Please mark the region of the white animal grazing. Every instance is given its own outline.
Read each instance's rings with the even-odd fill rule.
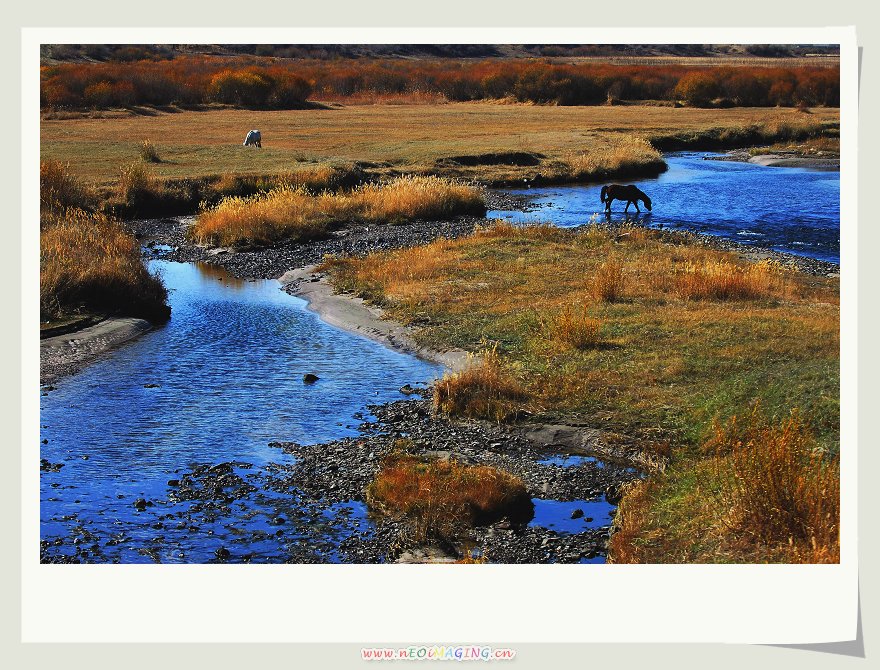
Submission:
[[[249,146],[253,145],[261,149],[261,134],[259,130],[250,130],[247,135],[245,140],[242,146]]]

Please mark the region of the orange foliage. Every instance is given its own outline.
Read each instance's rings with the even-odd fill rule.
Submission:
[[[41,100],[44,107],[122,106],[132,104],[206,103],[220,102],[247,107],[280,109],[298,107],[311,95],[319,99],[388,100],[412,98],[458,101],[509,98],[524,102],[576,105],[602,104],[608,100],[663,100],[684,99],[692,104],[707,104],[720,95],[730,104],[754,106],[839,105],[839,68],[802,66],[776,67],[747,66],[621,65],[602,63],[565,64],[533,59],[439,60],[355,59],[329,61],[300,59],[281,61],[247,57],[223,57],[186,56],[167,60],[58,64],[41,68]]]

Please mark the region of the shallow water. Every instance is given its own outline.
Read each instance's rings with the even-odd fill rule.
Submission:
[[[653,211],[648,215],[641,203],[642,215],[634,215],[634,207],[630,205],[630,219],[648,226],[687,230],[724,237],[744,244],[756,244],[776,250],[839,263],[840,211],[839,172],[795,168],[767,167],[736,161],[704,160],[704,156],[720,156],[706,153],[674,153],[666,156],[668,171],[656,178],[632,181],[652,199]],[[549,221],[559,226],[570,227],[588,223],[594,214],[605,222],[604,205],[599,201],[602,184],[547,187],[517,190],[512,193],[534,195],[535,210],[527,212],[490,211],[486,216],[520,222]],[[611,222],[622,222],[628,217],[623,212],[626,202],[614,201]]]
[[[195,465],[239,461],[236,473],[246,481],[265,478],[260,466],[291,461],[271,441],[318,443],[358,434],[355,416],[370,404],[402,399],[401,385],[427,383],[440,374],[442,368],[327,325],[305,308],[306,302],[283,292],[276,281],[241,281],[212,266],[152,261],[169,288],[173,316],[169,323],[114,351],[76,375],[57,381],[56,388],[41,399],[41,458],[62,466],[58,472],[41,472],[41,540],[62,541],[51,553],[73,554],[70,537],[101,550],[94,560],[133,562],[151,560],[201,562],[212,559],[216,550],[251,533],[247,552],[264,561],[285,560],[287,544],[305,535],[326,537],[366,523],[359,512],[339,527],[298,516],[293,502],[262,490],[233,505],[236,517],[219,519],[200,511],[199,531],[176,527],[192,502],[162,503],[137,511],[134,501],[165,498],[171,489],[167,483]],[[280,537],[271,520],[280,515],[286,518]],[[315,384],[303,384],[304,373],[315,373],[320,379]],[[150,555],[141,551],[148,542],[160,546]]]
[[[582,500],[564,501],[536,498],[532,499],[535,509],[534,516],[529,525],[547,528],[560,533],[578,533],[590,528],[599,528],[611,525],[615,507],[605,499],[605,495],[592,500]],[[581,510],[583,515],[572,519],[572,513],[576,510]]]

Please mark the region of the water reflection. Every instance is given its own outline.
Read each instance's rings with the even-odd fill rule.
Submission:
[[[235,290],[243,289],[248,282],[227,273],[223,268],[204,262],[197,262],[193,264],[203,279],[207,280],[222,281],[225,287]]]

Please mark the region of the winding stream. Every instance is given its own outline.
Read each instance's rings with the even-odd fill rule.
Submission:
[[[56,389],[41,398],[41,457],[58,469],[41,473],[41,536],[52,554],[71,554],[81,545],[98,543],[100,554],[95,560],[128,562],[151,561],[156,557],[141,550],[156,538],[163,537],[162,561],[202,562],[211,558],[224,542],[249,529],[262,528],[284,512],[283,496],[239,511],[236,518],[192,531],[159,517],[181,509],[135,508],[138,499],[151,500],[167,495],[168,481],[193,465],[240,461],[238,475],[256,474],[261,466],[291,458],[267,443],[278,440],[310,444],[358,435],[356,414],[365,412],[365,405],[405,398],[398,390],[405,383],[419,386],[441,374],[442,368],[325,324],[305,307],[305,301],[281,291],[278,281],[240,281],[213,266],[152,261],[169,288],[173,316],[169,323],[110,353],[78,374],[55,382]],[[291,531],[272,545],[255,547],[256,558],[284,557],[284,545],[296,534]],[[304,373],[315,373],[320,379],[312,385],[302,382]],[[309,519],[301,530],[317,527]],[[106,545],[107,538],[116,538],[119,543]]]
[[[372,527],[363,502],[352,500],[317,509],[301,505],[295,494],[273,480],[273,474],[294,458],[269,442],[321,443],[359,435],[358,425],[369,417],[365,406],[403,399],[400,386],[425,384],[442,374],[442,368],[325,324],[305,307],[305,302],[282,291],[277,281],[240,281],[214,266],[154,260],[149,265],[164,276],[174,316],[167,324],[108,354],[79,373],[61,380],[41,398],[41,555],[50,560],[74,557],[92,562],[205,562],[221,558],[233,546],[236,559],[259,562],[345,560],[337,553],[341,541],[355,533],[369,533]],[[839,263],[839,173],[769,167],[703,159],[704,154],[676,154],[668,158],[670,170],[656,179],[637,182],[654,200],[654,214],[638,219],[647,225],[694,230]],[[487,216],[518,221],[549,220],[561,226],[581,225],[602,209],[598,185],[528,189],[536,208],[528,213],[495,211]],[[614,507],[602,497],[585,500],[535,500],[535,516],[531,523],[564,535],[608,526]],[[201,500],[173,495],[179,478],[212,471],[236,493],[225,500],[223,490]],[[591,456],[548,455],[538,466],[602,468],[604,464]],[[622,203],[616,203],[612,221],[623,220]],[[306,372],[319,376],[313,385],[303,382]],[[603,561],[600,555],[581,562]]]

